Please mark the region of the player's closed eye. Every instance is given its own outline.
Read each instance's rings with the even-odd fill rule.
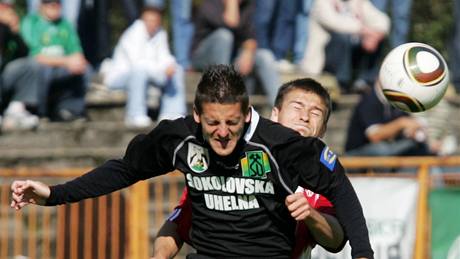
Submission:
[[[226,125],[233,126],[238,125],[239,120],[238,122],[238,120],[233,120],[235,121],[229,121],[225,122],[228,124]]]
[[[212,126],[216,126],[220,123],[217,121],[209,121],[207,120],[205,121],[207,125]]]
[[[320,111],[312,111],[311,114],[312,115],[316,117],[318,117],[322,115],[322,112]]]

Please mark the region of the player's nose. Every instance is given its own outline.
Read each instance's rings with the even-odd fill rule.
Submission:
[[[219,125],[217,128],[217,133],[218,137],[227,137],[229,135],[229,131],[228,126],[224,125]]]

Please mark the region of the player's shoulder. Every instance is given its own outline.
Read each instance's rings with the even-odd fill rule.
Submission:
[[[187,116],[185,117],[181,117],[174,120],[161,120],[158,124],[149,134],[159,134],[179,137],[183,138],[191,135],[195,135],[198,131],[198,126],[193,120],[192,116]]]
[[[300,138],[301,136],[295,131],[289,128],[285,127],[278,123],[262,117],[260,117],[256,132],[254,139],[265,142],[270,143],[274,145],[284,143],[289,141],[292,139]]]

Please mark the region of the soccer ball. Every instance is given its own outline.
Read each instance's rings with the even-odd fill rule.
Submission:
[[[429,109],[436,105],[442,98],[446,92],[449,80],[449,74],[447,65],[443,57],[432,47],[423,43],[412,42],[400,45],[389,52],[387,56],[385,57],[380,69],[378,79],[382,91],[387,100],[395,107],[407,112],[421,112]]]

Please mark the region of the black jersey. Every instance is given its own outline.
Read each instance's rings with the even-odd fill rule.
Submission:
[[[139,135],[132,140],[123,159],[109,161],[85,175],[64,184],[51,187],[51,195],[46,204],[52,205],[75,201],[108,193],[134,183],[139,180],[146,179],[178,169],[183,172],[192,204],[192,227],[191,240],[198,253],[219,258],[237,257],[242,258],[258,257],[271,258],[289,258],[294,244],[295,223],[284,204],[285,197],[294,191],[297,186],[302,186],[326,196],[334,204],[339,219],[351,243],[353,257],[363,257],[372,258],[373,253],[369,243],[367,228],[359,201],[335,154],[319,139],[301,137],[297,132],[260,117],[253,109],[251,122],[246,125],[245,135],[241,138],[232,154],[226,157],[217,156],[203,139],[200,125],[194,122],[191,116],[173,121],[163,121],[147,135]]]

